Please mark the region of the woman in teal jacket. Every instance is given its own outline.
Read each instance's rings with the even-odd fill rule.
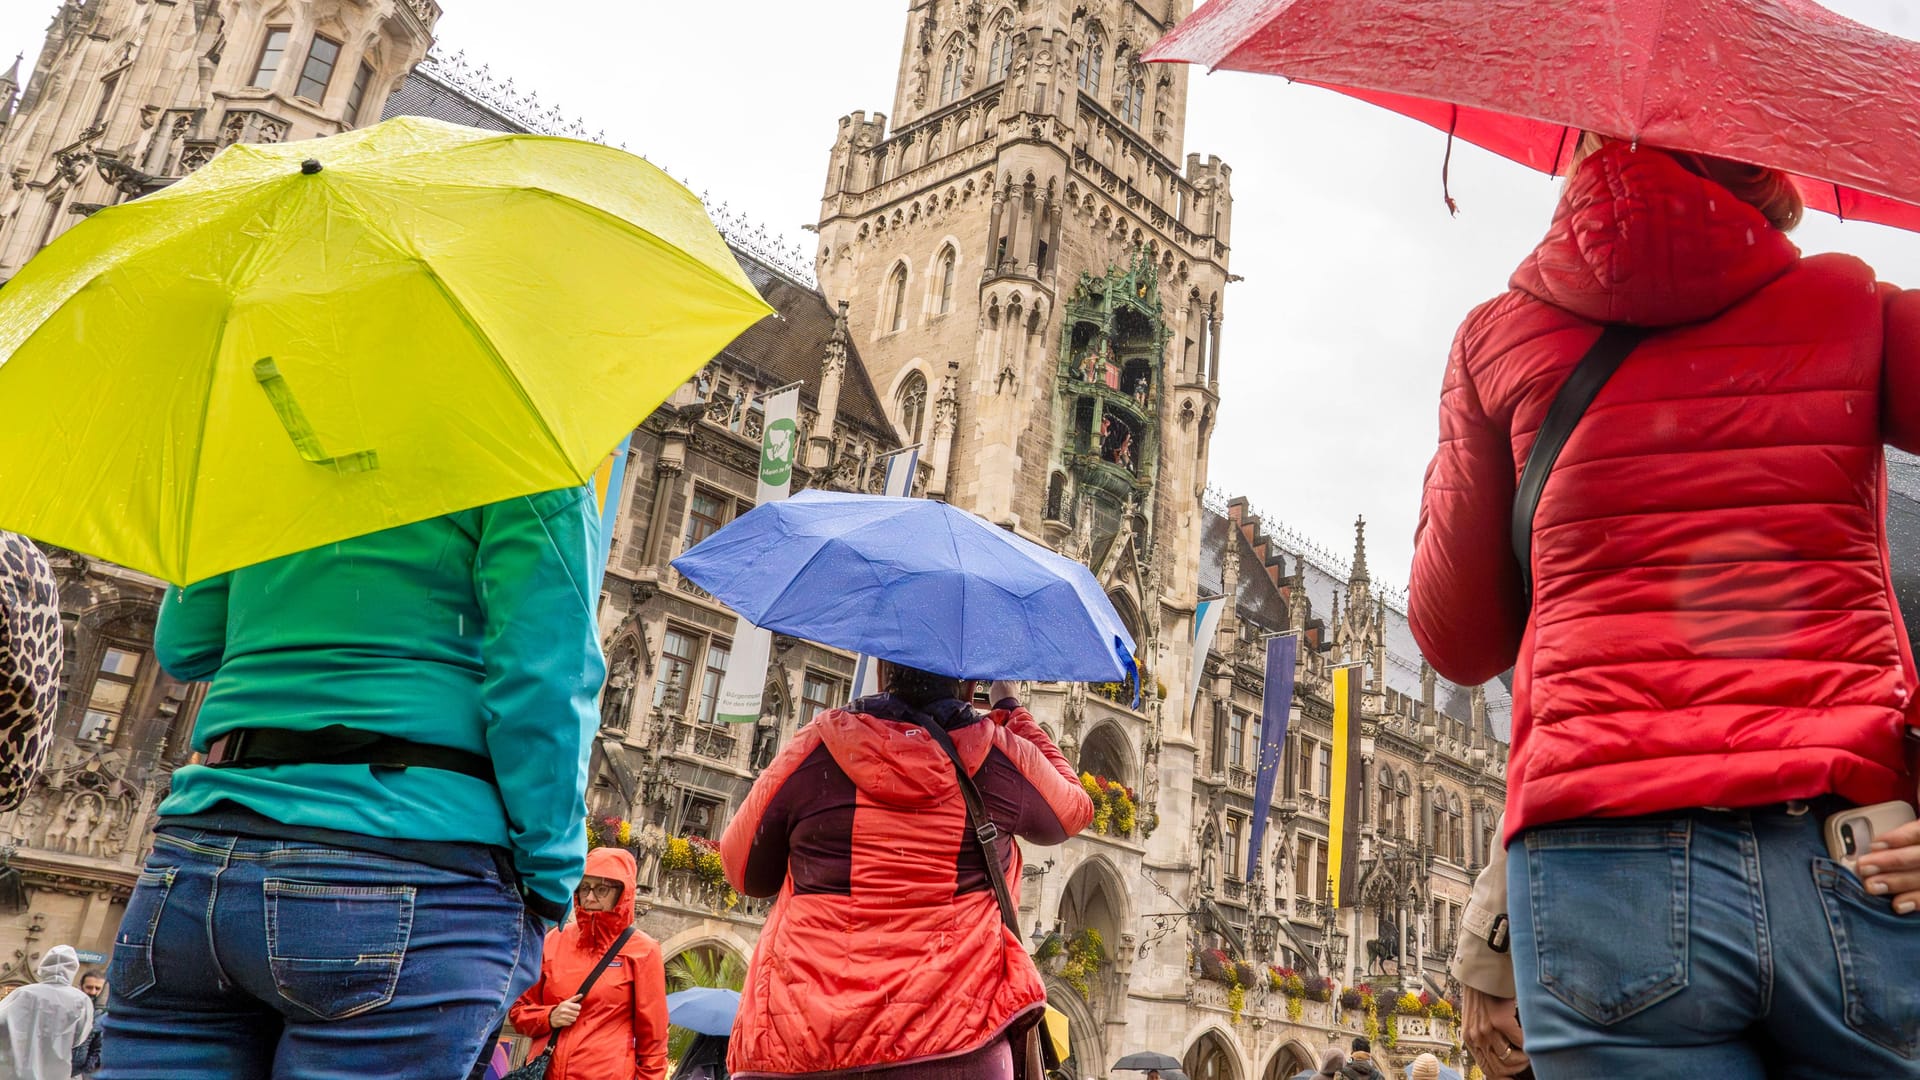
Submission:
[[[161,664],[178,678],[212,681],[193,736],[207,763],[180,768],[161,807],[156,847],[129,903],[111,962],[115,1000],[102,1077],[464,1076],[506,1008],[538,973],[543,924],[560,920],[583,870],[585,773],[604,668],[596,627],[598,517],[584,487],[503,501],[248,567],[168,595],[155,639]]]

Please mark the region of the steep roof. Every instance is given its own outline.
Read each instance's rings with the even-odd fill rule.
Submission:
[[[723,350],[724,357],[762,370],[772,385],[803,381],[802,400],[816,408],[821,362],[834,329],[836,311],[819,290],[799,284],[737,249],[733,252],[747,276],[777,314],[750,327]],[[847,341],[848,361],[838,403],[839,422],[862,426],[891,446],[899,441],[852,341]]]

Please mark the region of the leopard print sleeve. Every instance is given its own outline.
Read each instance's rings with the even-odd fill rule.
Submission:
[[[17,808],[43,764],[50,741],[58,695],[62,642],[57,586],[46,558],[28,539],[0,530],[0,813]]]

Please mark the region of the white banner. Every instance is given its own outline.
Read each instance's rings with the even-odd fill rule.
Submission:
[[[894,453],[889,459],[883,494],[892,497],[910,497],[917,470],[919,447],[915,445]],[[863,653],[857,660],[852,698],[856,700],[879,692],[877,662]]]
[[[715,719],[730,723],[755,723],[759,720],[771,650],[772,633],[741,618],[737,621],[727,670],[721,684]],[[800,447],[796,420],[800,389],[798,383],[765,400],[763,441],[757,492],[758,505],[788,498],[793,468]]]
[[[1228,599],[1223,595],[1199,601],[1196,610],[1192,652],[1187,723],[1191,726],[1201,683],[1205,674],[1205,663]]]

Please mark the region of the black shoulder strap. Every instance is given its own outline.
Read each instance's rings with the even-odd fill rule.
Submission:
[[[584,999],[614,958],[635,933],[635,927],[630,925],[621,932],[582,982],[575,995]],[[552,1054],[561,1036],[572,1028],[558,1028],[551,1033],[545,1053]]]
[[[1648,334],[1644,328],[1610,324],[1584,355],[1557,394],[1530,450],[1514,500],[1511,527],[1511,542],[1520,567],[1526,593],[1531,596],[1533,585],[1531,561],[1533,522],[1545,484],[1566,442],[1595,397],[1624,361]]]
[[[614,958],[635,933],[634,926],[628,926],[613,942],[584,980],[576,994],[583,997],[588,993]]]
[[[914,718],[943,749],[953,764],[966,807],[968,829],[978,844],[1005,924],[1018,936],[1020,931],[1017,913],[1001,867],[997,847],[998,832],[988,815],[980,792],[967,772],[949,733],[936,722]]]

